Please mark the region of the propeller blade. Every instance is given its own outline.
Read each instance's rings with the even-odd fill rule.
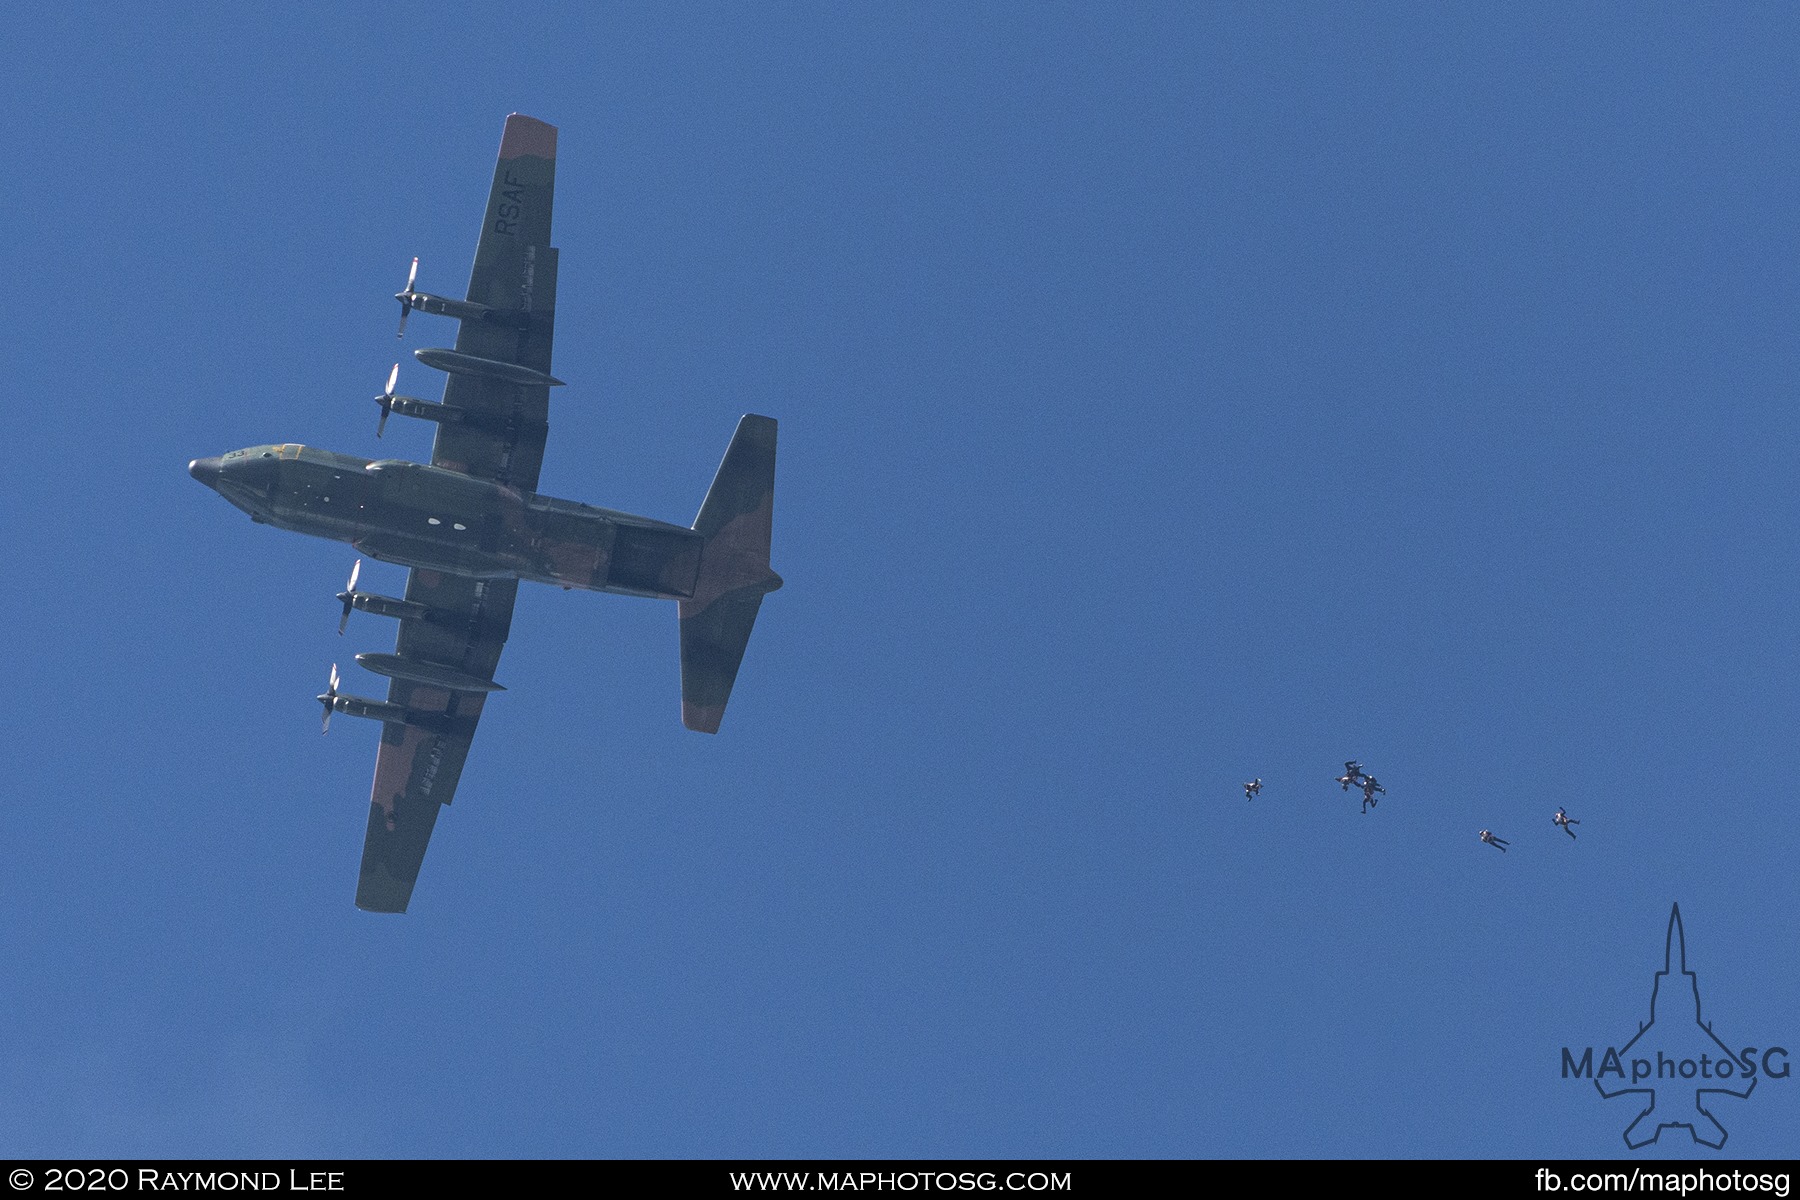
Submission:
[[[328,732],[329,724],[338,690],[340,680],[337,666],[334,662],[331,670],[327,692],[316,697],[323,704],[322,727],[322,734]]]
[[[382,407],[382,414],[379,420],[377,434],[378,438],[382,437],[388,417],[391,413],[392,402],[398,375],[399,363],[395,363],[391,371],[384,392],[373,398]]]
[[[402,309],[397,338],[403,338],[408,316],[411,310],[409,299],[413,293],[414,285],[418,271],[418,258],[414,256],[405,287],[399,298]]]
[[[353,608],[353,603],[360,570],[361,560],[357,559],[354,565],[344,592],[340,593],[338,597],[343,602],[343,609],[338,632],[340,636],[344,633]]]

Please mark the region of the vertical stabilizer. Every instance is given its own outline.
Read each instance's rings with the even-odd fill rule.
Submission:
[[[748,414],[742,418],[692,528],[705,538],[694,597],[679,602],[683,721],[686,728],[716,734],[764,594],[782,586],[782,579],[770,568],[770,556],[777,421],[768,417]]]

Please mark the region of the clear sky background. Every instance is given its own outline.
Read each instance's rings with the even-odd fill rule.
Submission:
[[[1800,251],[1799,16],[1790,5],[432,4],[1,7],[9,488],[0,526],[10,570],[9,734],[0,781],[0,1148],[43,1156],[1611,1156],[1639,1103],[1560,1076],[1560,1048],[1624,1044],[1647,1017],[1670,904],[1680,902],[1706,1014],[1729,1044],[1800,1047],[1796,788]],[[559,125],[557,390],[542,488],[553,495],[689,522],[740,413],[781,419],[774,564],[788,584],[765,604],[720,736],[682,730],[673,605],[527,586],[491,705],[406,917],[365,915],[352,902],[378,731],[345,717],[321,740],[314,697],[336,660],[353,692],[384,694],[350,657],[392,647],[393,625],[362,613],[334,634],[351,548],[258,527],[186,475],[188,459],[269,441],[423,459],[431,428],[399,418],[377,443],[373,396],[403,350],[452,343],[454,324],[419,314],[396,344],[394,293],[418,254],[421,288],[461,295],[506,113]],[[1732,1137],[1719,1155],[1672,1131],[1640,1159],[1800,1153],[1800,1077],[1714,1105]],[[1389,791],[1371,814],[1330,780],[1355,755]],[[443,380],[406,356],[400,390],[437,397]],[[397,593],[403,571],[366,563],[369,584]],[[1560,803],[1582,822],[1572,844],[1549,820]]]

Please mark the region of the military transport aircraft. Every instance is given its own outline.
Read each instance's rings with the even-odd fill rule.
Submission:
[[[686,527],[540,495],[536,490],[546,436],[554,317],[557,251],[550,246],[556,128],[516,113],[508,117],[465,300],[415,291],[416,269],[401,294],[402,320],[414,309],[460,320],[455,348],[415,350],[417,360],[449,374],[441,403],[393,394],[395,375],[378,401],[383,412],[428,420],[438,426],[430,464],[359,458],[295,444],[259,446],[190,462],[189,472],[260,523],[350,543],[366,556],[411,567],[404,599],[358,591],[356,569],[340,598],[346,608],[399,619],[395,653],[356,655],[359,664],[390,679],[386,701],[341,694],[335,665],[322,703],[327,724],[333,711],[383,722],[356,902],[366,911],[405,912],[441,805],[451,802],[478,721],[508,634],[519,580],[678,601],[683,721],[690,730],[717,731],[763,596],[783,583],[769,565],[777,421],[757,414],[743,416],[693,525]]]

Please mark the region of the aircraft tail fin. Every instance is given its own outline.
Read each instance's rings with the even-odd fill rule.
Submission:
[[[679,602],[683,722],[688,729],[716,734],[764,595],[782,586],[781,577],[770,568],[770,557],[777,422],[768,416],[746,415],[741,420],[692,527],[705,538],[694,595]]]

